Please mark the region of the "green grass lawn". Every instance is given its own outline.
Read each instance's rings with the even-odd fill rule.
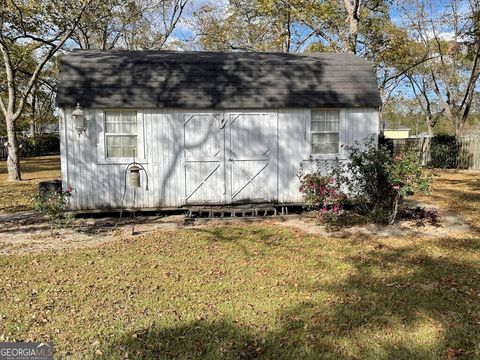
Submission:
[[[0,257],[0,334],[3,340],[53,340],[61,357],[84,358],[96,357],[115,358],[250,358],[261,356],[266,358],[395,359],[446,359],[449,353],[472,359],[480,357],[480,243],[476,237],[460,239],[384,239],[380,240],[350,239],[331,239],[306,235],[302,232],[265,225],[219,226],[158,233],[127,242],[119,242],[101,248],[60,253]]]
[[[55,179],[60,177],[60,161],[59,156],[45,156],[43,157],[26,158],[21,160],[22,177],[24,181],[16,182],[9,182],[7,172],[6,161],[0,161],[0,213],[5,213],[29,210],[32,210],[32,206],[31,197],[36,194],[38,183],[42,181]]]
[[[480,243],[477,226],[471,234],[446,238],[375,238],[363,236],[339,239],[310,235],[300,231],[266,224],[239,225],[200,227],[169,232],[161,231],[95,248],[24,255],[0,256],[0,341],[54,341],[58,358],[102,358],[106,359],[137,358],[186,358],[233,359],[244,358],[293,359],[300,358],[323,359],[480,359]],[[478,174],[445,172],[434,181],[432,199],[441,207],[463,215],[474,225],[479,221],[480,189]],[[58,176],[58,157],[25,160],[27,184],[0,182],[1,211],[29,208],[27,201],[39,179]]]

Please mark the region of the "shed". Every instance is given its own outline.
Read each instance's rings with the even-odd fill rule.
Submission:
[[[315,158],[331,162],[346,159],[342,146],[378,133],[378,111],[381,101],[373,68],[366,60],[349,54],[318,54],[306,55],[277,53],[138,51],[74,51],[61,59],[57,104],[60,110],[61,168],[63,186],[75,189],[68,205],[73,210],[117,209],[131,206],[135,194],[136,207],[147,209],[178,208],[193,205],[252,203],[302,203],[297,174],[301,162],[311,163]],[[142,179],[142,188],[133,194],[126,186],[125,169],[134,159],[146,169],[150,188],[145,190],[146,178]],[[75,129],[72,114],[78,102],[85,114],[85,131],[79,135]]]
[[[386,120],[384,121],[383,136],[387,139],[406,139],[410,137],[410,131],[411,129],[401,124],[395,125],[390,124],[390,121]]]

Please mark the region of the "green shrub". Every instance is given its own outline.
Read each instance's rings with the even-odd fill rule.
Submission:
[[[22,153],[27,156],[41,156],[53,153],[58,153],[60,148],[60,142],[58,134],[39,134],[31,137],[26,137],[20,138],[20,142],[22,145]]]
[[[347,155],[347,161],[344,163],[338,163],[336,167],[332,170],[332,174],[348,195],[350,201],[364,212],[371,213],[376,204],[382,201],[388,194],[390,190],[386,181],[387,176],[384,165],[391,160],[390,152],[383,146],[378,147],[373,136],[366,138],[363,142],[357,142],[344,148]]]
[[[372,221],[391,224],[395,222],[399,203],[405,198],[413,195],[417,192],[428,192],[431,175],[425,171],[417,160],[415,154],[411,152],[407,153],[403,156],[392,158],[389,151],[383,146],[376,147],[375,138],[371,136],[361,143],[357,142],[353,145],[345,147],[348,159],[345,163],[338,163],[331,173],[340,188],[344,189],[350,201],[359,211],[368,215]]]
[[[389,190],[388,196],[389,204],[389,218],[387,218],[389,223],[393,223],[395,220],[397,215],[399,202],[408,197],[413,196],[416,192],[427,193],[430,189],[431,174],[425,172],[418,160],[415,153],[410,151],[403,155],[395,158],[388,162],[384,165],[386,176],[387,174],[386,183]]]
[[[70,188],[65,191],[48,191],[42,192],[33,197],[33,201],[34,209],[44,214],[48,217],[52,224],[59,225],[64,225],[68,224],[71,219],[71,215],[66,212],[66,206],[68,198],[70,197],[73,190],[73,188]]]
[[[432,138],[430,144],[430,161],[429,165],[435,168],[457,168],[457,164],[458,144],[454,135],[437,135]]]

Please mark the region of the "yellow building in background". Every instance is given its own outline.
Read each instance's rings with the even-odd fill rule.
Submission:
[[[384,136],[385,138],[390,139],[404,139],[409,138],[409,134],[410,130],[409,128],[399,128],[397,129],[385,129],[383,130]]]

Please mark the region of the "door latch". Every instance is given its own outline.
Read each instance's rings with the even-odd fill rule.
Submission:
[[[223,114],[215,114],[215,117],[220,120],[220,129],[224,129],[226,125],[227,120],[226,122],[225,115]]]

